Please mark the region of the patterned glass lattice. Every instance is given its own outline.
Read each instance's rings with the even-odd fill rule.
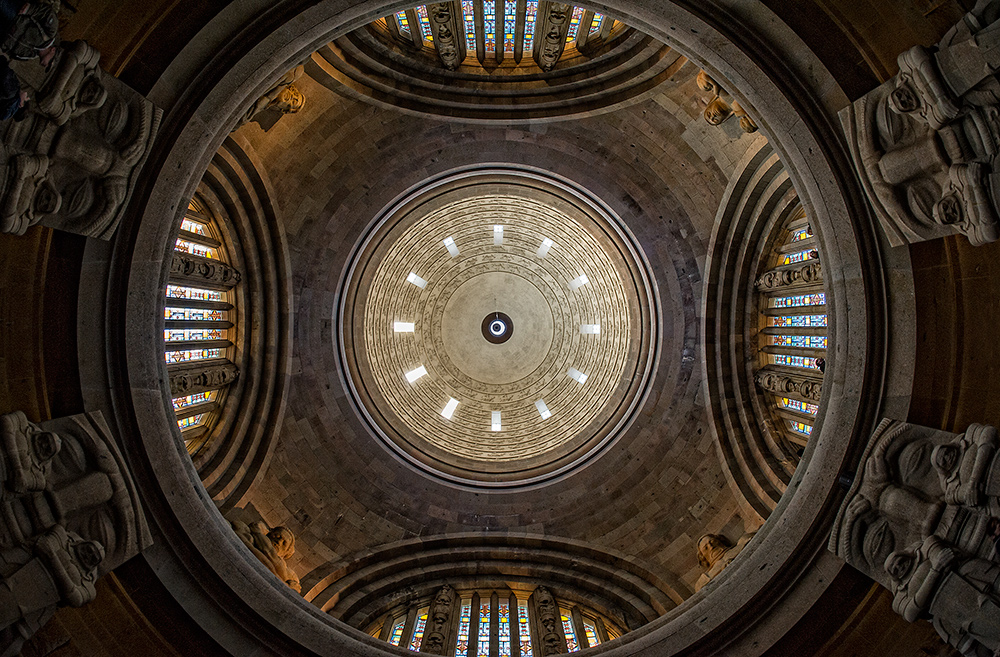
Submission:
[[[808,424],[801,422],[793,421],[789,421],[789,424],[792,431],[801,435],[810,436],[813,428]]]
[[[825,293],[816,293],[818,294],[799,295],[784,297],[775,297],[771,298],[771,307],[776,308],[781,308],[814,305],[825,305]]]
[[[214,348],[210,349],[199,349],[175,351],[169,351],[165,352],[165,361],[168,363],[177,363],[219,358],[223,358],[223,349],[219,348]]]
[[[520,657],[533,657],[533,653],[531,645],[531,641],[527,601],[523,600],[518,600],[518,622],[520,646]]]
[[[400,11],[395,14],[396,19],[398,28],[400,32],[409,35],[409,25],[407,17],[405,11]],[[398,645],[398,641],[397,643],[393,645]]]
[[[818,412],[818,406],[814,404],[804,402],[797,400],[786,398],[781,398],[781,407],[805,413],[807,413],[815,416]]]
[[[402,637],[403,628],[405,621],[405,617],[404,617],[397,620],[394,625],[388,642],[394,646],[398,646]]]
[[[604,19],[605,18],[603,14],[595,13],[590,27],[589,34],[592,35],[600,32]]]
[[[769,318],[768,325],[774,327],[827,327],[827,315],[798,315],[796,316],[773,316]]]
[[[499,657],[518,657],[512,654],[511,649],[511,635],[510,608],[509,604],[505,602],[500,602],[498,609],[499,630],[498,634],[499,640]]]
[[[175,398],[172,401],[174,410],[178,410],[199,404],[210,402],[215,398],[217,391],[211,391]]]
[[[812,237],[812,233],[810,232],[808,228],[801,228],[792,232],[789,242],[795,242],[804,240]]]
[[[823,349],[827,349],[828,338],[824,336],[781,335],[773,336],[773,345],[778,346],[804,348]]]
[[[459,623],[456,652],[456,657],[468,657],[469,638],[471,623],[471,599],[462,599]]]
[[[186,218],[182,222],[181,229],[193,233],[204,236],[208,236],[208,230],[206,225]]]
[[[166,297],[170,298],[187,299],[211,301],[224,301],[223,292],[219,291],[196,288],[174,285],[167,285]]]
[[[178,426],[182,431],[199,425],[203,422],[207,414],[204,413],[180,419],[178,421]]]
[[[561,617],[568,650],[568,652],[576,652],[580,650],[580,647],[577,639],[572,620],[568,612],[564,610],[561,610]]]
[[[575,7],[571,17],[566,39],[567,43],[572,42],[577,36],[582,18],[583,12],[584,11],[582,7]]]
[[[818,253],[814,250],[804,250],[804,251],[786,254],[783,258],[781,258],[780,264],[785,265],[797,263],[818,257]]]
[[[584,618],[583,623],[588,645],[590,648],[600,644],[600,640],[595,625],[591,620]]]
[[[772,354],[770,356],[772,364],[809,369],[817,369],[816,363],[816,359],[811,357]]]
[[[181,321],[185,320],[208,321],[223,321],[227,319],[226,311],[214,309],[182,308],[169,306],[165,308],[164,316],[166,320],[176,320]]]
[[[462,0],[462,7],[464,22],[467,51],[473,54],[476,50],[476,34],[474,8],[472,0]]]
[[[516,19],[516,8],[517,4],[516,0],[505,0],[504,5],[504,27],[503,40],[505,53],[513,53],[514,49],[514,42]]]
[[[489,52],[496,52],[496,0],[485,0],[483,4],[484,18],[484,30],[485,50]]]
[[[418,611],[418,615],[413,632],[412,638],[409,644],[409,649],[412,651],[419,651],[426,626],[428,614],[428,608],[424,608]]]
[[[532,47],[532,43],[536,24],[538,5],[538,0],[528,0],[526,7],[526,12],[524,38],[524,43],[523,47],[525,51],[530,51]]]
[[[421,34],[424,40],[433,41],[433,36],[431,31],[428,13],[426,5],[421,5],[416,8]]]
[[[218,259],[218,254],[214,248],[193,242],[182,239],[177,239],[175,243],[175,250],[192,254],[198,256],[213,259]]]
[[[477,657],[489,657],[490,653],[490,643],[491,611],[489,602],[484,602],[480,604],[479,625],[477,647]]]
[[[201,328],[193,329],[165,329],[164,334],[165,342],[193,341],[216,340],[226,339],[226,329]]]

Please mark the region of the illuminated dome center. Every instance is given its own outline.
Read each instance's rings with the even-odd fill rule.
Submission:
[[[621,226],[601,207],[562,184],[534,175],[492,170],[456,176],[430,184],[385,214],[357,255],[342,306],[344,329],[342,348],[356,402],[386,444],[426,471],[460,480],[509,486],[564,471],[610,441],[625,425],[643,390],[653,355],[651,296],[641,258]]]

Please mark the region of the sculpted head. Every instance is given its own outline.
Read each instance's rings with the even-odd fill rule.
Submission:
[[[61,439],[56,433],[45,431],[35,431],[31,437],[31,446],[33,458],[36,464],[41,465],[49,461],[60,451],[62,443]]]
[[[105,556],[105,551],[102,545],[95,541],[83,541],[73,545],[73,551],[76,561],[84,572],[90,572],[96,569],[98,565],[102,562]]]
[[[916,111],[921,105],[919,96],[909,81],[901,79],[899,85],[890,93],[889,100],[890,107],[897,113],[908,113]]]
[[[298,112],[303,108],[305,101],[304,95],[295,86],[289,86],[281,91],[278,101],[276,105],[278,109],[284,113],[293,114]]]
[[[885,571],[892,579],[898,582],[904,581],[912,571],[915,560],[914,555],[909,552],[901,551],[891,553],[887,558],[884,564]]]
[[[701,90],[712,93],[715,95],[719,95],[721,88],[715,80],[704,70],[700,70],[696,78],[696,83]]]
[[[719,560],[731,546],[725,537],[715,534],[708,534],[703,536],[699,539],[697,548],[699,564],[704,568],[709,568]]]
[[[704,118],[709,124],[717,126],[720,125],[730,117],[733,113],[732,109],[725,101],[720,98],[715,98],[709,103],[704,112]]]
[[[291,557],[295,552],[294,544],[295,540],[294,534],[287,528],[283,526],[279,526],[271,529],[267,535],[274,545],[276,553],[283,559]]]

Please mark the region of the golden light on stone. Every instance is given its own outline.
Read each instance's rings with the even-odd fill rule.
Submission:
[[[620,235],[595,214],[546,191],[512,184],[485,184],[432,195],[422,203],[411,203],[376,230],[361,255],[355,283],[347,295],[354,313],[345,338],[356,390],[363,390],[365,410],[394,447],[438,470],[478,473],[480,478],[510,477],[568,459],[595,445],[623,421],[649,358],[641,347],[649,291],[635,284],[642,279]],[[406,317],[421,330],[402,339],[385,318]],[[420,364],[419,384],[410,379],[415,363]]]

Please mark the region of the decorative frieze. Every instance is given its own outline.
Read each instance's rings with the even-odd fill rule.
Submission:
[[[898,56],[900,73],[840,113],[857,169],[878,217],[893,246],[918,242],[958,233],[966,236],[973,245],[981,245],[999,239],[996,160],[1000,142],[1000,124],[994,119],[1000,107],[1000,84],[995,73],[1000,62],[994,42],[1000,21],[994,21],[1000,6],[1000,0],[978,2],[975,9],[947,33],[936,47],[916,46]]]
[[[226,288],[232,288],[242,279],[239,271],[230,265],[216,259],[207,258],[174,250],[171,265],[170,276],[172,281],[186,282],[199,286],[222,286]]]
[[[791,395],[818,402],[822,394],[822,382],[808,377],[786,374],[775,371],[765,370],[759,370],[755,375],[754,380],[758,387],[779,396]]]
[[[459,21],[461,15],[456,3],[436,3],[427,5],[427,9],[436,50],[444,66],[450,70],[456,70],[464,60],[466,55],[465,51],[464,28]]]
[[[10,63],[33,99],[24,121],[6,121],[0,128],[4,149],[0,162],[8,171],[0,187],[0,231],[20,235],[33,225],[39,224],[91,237],[109,239],[117,228],[139,172],[158,130],[161,114],[149,101],[98,66],[100,53],[81,40],[61,46],[48,71],[36,61]]]
[[[533,51],[534,59],[541,69],[547,72],[552,70],[558,62],[565,48],[573,5],[553,2],[547,2],[543,0],[539,6]]]
[[[817,260],[812,260],[798,267],[785,269],[778,269],[767,271],[757,280],[755,285],[757,290],[762,292],[779,290],[783,288],[795,285],[803,285],[822,282],[823,278],[821,263]]]
[[[0,416],[0,646],[0,657],[16,656],[25,640],[40,628],[60,605],[82,606],[95,598],[95,580],[134,556],[151,542],[129,473],[100,413],[71,416],[35,425],[20,411]]]
[[[737,100],[703,69],[697,76],[697,83],[700,89],[710,94],[703,116],[708,123],[715,126],[721,125],[732,117],[737,117],[741,128],[745,133],[755,133],[759,127]]]
[[[929,617],[942,638],[964,654],[977,657],[1000,649],[1000,558],[996,552],[1000,528],[1000,462],[996,456],[1000,441],[996,427],[972,424],[963,435],[884,419],[874,432],[831,536],[829,549],[894,593],[893,608],[909,621]]]
[[[224,363],[206,366],[196,366],[170,371],[169,380],[172,397],[184,396],[221,388],[232,384],[239,378],[239,368],[233,363],[227,361]]]

